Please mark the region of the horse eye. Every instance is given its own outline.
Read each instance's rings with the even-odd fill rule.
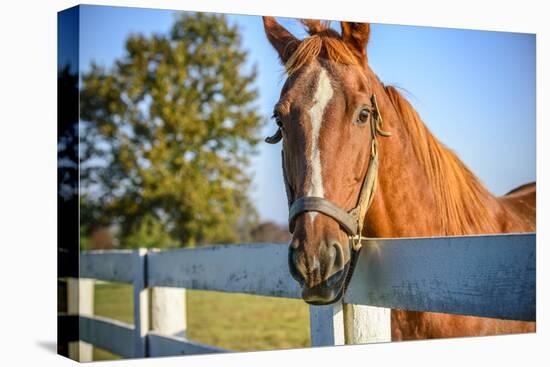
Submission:
[[[368,109],[364,108],[359,112],[356,123],[361,124],[366,123],[368,120],[370,112]]]

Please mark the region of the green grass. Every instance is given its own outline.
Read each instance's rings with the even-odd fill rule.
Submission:
[[[303,301],[246,295],[199,291],[188,291],[187,301],[188,313],[188,337],[192,340],[233,350],[247,351],[304,347],[310,345],[308,308]]]
[[[111,283],[100,283],[95,285],[94,294],[94,315],[102,316],[133,324],[133,303],[132,286],[123,284]],[[93,356],[93,360],[105,360],[120,359],[120,357],[99,348],[94,347]]]
[[[237,351],[250,351],[295,348],[310,346],[308,307],[303,301],[287,299],[215,292],[187,290],[187,321],[188,325],[187,334],[189,339],[203,343]],[[132,286],[112,283],[96,284],[94,310],[96,315],[112,318],[129,323],[133,323],[133,317]],[[94,347],[94,360],[115,359],[119,357]]]

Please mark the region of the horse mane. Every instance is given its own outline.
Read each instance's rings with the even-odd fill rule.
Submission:
[[[394,86],[385,86],[384,88],[399,116],[412,143],[413,149],[429,179],[433,184],[435,198],[444,231],[443,235],[454,235],[477,234],[492,232],[497,232],[497,228],[493,215],[487,206],[487,200],[491,195],[481,182],[450,149],[445,146],[434,137],[410,103],[403,97]]]
[[[324,24],[318,21],[303,20],[302,22],[308,29],[309,37],[302,39],[296,49],[285,64],[286,71],[289,77],[303,66],[311,62],[318,57],[343,64],[348,65],[359,65],[360,63],[357,57],[348,47],[337,32],[329,27],[328,24]]]

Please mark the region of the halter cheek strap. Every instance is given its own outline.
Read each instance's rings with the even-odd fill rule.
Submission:
[[[290,210],[292,203],[292,201],[294,196],[293,191],[288,182],[288,178],[286,173],[284,152],[285,151],[281,150],[281,158],[283,175],[285,187],[285,189],[287,197],[287,203]]]
[[[302,197],[294,200],[291,188],[288,183],[283,156],[283,171],[287,196],[289,203],[289,231],[293,233],[297,217],[303,213],[313,211],[322,213],[336,220],[346,232],[350,239],[353,248],[356,252],[361,248],[362,228],[366,214],[372,203],[376,189],[378,176],[379,157],[377,135],[387,137],[392,134],[381,129],[383,122],[374,93],[371,100],[373,110],[370,117],[371,137],[371,150],[370,159],[366,175],[363,182],[356,207],[347,212],[331,201],[325,198],[308,196]],[[273,136],[265,139],[267,143],[274,144],[278,142],[282,139],[282,133],[280,127]]]

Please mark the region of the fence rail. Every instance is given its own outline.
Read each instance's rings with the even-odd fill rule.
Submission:
[[[133,325],[110,319],[96,316],[93,317],[80,315],[79,320],[80,340],[89,343],[98,347],[125,358],[130,358],[134,356],[134,347],[133,343],[134,335],[134,329]]]
[[[133,283],[135,278],[136,271],[132,260],[135,252],[131,250],[95,250],[97,251],[82,252],[80,256],[80,277],[114,282]]]
[[[311,340],[313,346],[363,342],[389,341],[390,308],[420,311],[427,311],[529,321],[536,320],[536,268],[536,234],[508,234],[502,235],[429,238],[366,239],[343,304],[310,307]],[[171,330],[156,330],[153,324],[156,316],[150,311],[155,298],[151,298],[150,290],[176,288],[211,290],[290,298],[300,298],[300,289],[287,270],[287,247],[280,244],[251,244],[247,245],[223,245],[193,249],[163,251],[127,250],[82,252],[80,259],[80,277],[134,284],[134,326],[90,315],[81,315],[79,319],[80,335],[79,339],[125,357],[138,356],[158,356],[226,352],[222,349],[193,342]],[[157,298],[157,305],[179,303]]]
[[[536,234],[469,236],[464,237],[393,239],[370,240],[364,245],[356,270],[345,297],[347,303],[420,311],[427,311],[527,321],[534,321],[536,317]]]
[[[206,247],[194,249],[181,249],[149,253],[147,263],[148,285],[152,287],[173,287],[243,293],[268,296],[291,298],[300,298],[300,289],[296,281],[291,278],[288,269],[288,247],[281,244],[248,244],[244,245],[223,245]]]

